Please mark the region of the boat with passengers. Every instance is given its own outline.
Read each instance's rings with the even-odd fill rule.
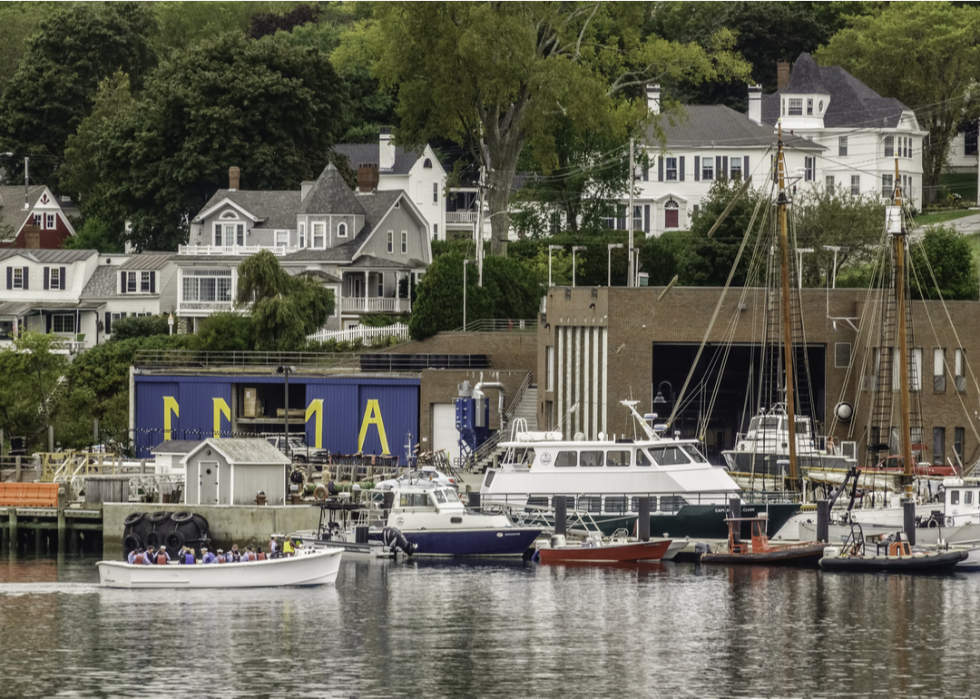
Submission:
[[[724,539],[728,531],[726,520],[731,499],[742,498],[741,512],[747,515],[766,513],[775,530],[782,526],[799,508],[799,503],[785,501],[783,497],[771,500],[745,493],[723,468],[711,465],[700,451],[698,440],[669,436],[652,424],[657,415],[641,416],[636,408],[637,401],[623,400],[638,428],[632,438],[619,438],[600,433],[590,441],[580,434],[565,440],[561,432],[529,432],[523,420],[513,421],[509,440],[500,444],[503,454],[497,468],[487,469],[481,488],[481,500],[484,506],[493,505],[526,510],[553,508],[555,501],[565,497],[566,509],[587,512],[606,536],[621,528],[633,531],[640,511],[640,498],[649,497],[650,531],[654,536]]]

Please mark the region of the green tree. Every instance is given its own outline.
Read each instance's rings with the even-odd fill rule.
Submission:
[[[14,76],[23,56],[27,49],[27,40],[35,31],[42,20],[56,9],[56,3],[16,2],[0,3],[0,96]]]
[[[646,5],[625,3],[485,3],[434,2],[430,3],[377,3],[374,20],[345,35],[334,57],[339,65],[367,54],[375,60],[373,71],[386,89],[397,90],[400,124],[395,135],[403,145],[416,146],[441,136],[471,149],[475,160],[486,168],[494,253],[500,252],[510,226],[507,215],[513,179],[525,145],[545,172],[557,166],[555,136],[558,114],[568,118],[578,134],[604,132],[626,111],[636,124],[646,117],[643,85],[676,77],[694,83],[721,75],[748,76],[748,65],[728,50],[733,37],[726,31],[718,32],[710,52],[695,44],[682,44],[641,32]]]
[[[976,77],[980,72],[980,10],[969,4],[953,4],[945,2],[890,3],[877,15],[853,17],[849,27],[837,33],[814,56],[821,65],[840,65],[883,96],[896,98],[914,110],[920,125],[928,132],[929,144],[922,149],[925,185],[937,186],[947,158],[950,144],[961,121],[976,119],[980,112]]]
[[[947,300],[976,300],[978,293],[978,272],[973,256],[973,250],[969,240],[950,227],[938,226],[927,229],[917,244],[910,246],[911,265],[910,282],[913,298],[928,299],[937,299],[941,296]]]
[[[67,239],[62,246],[66,249],[87,250],[97,250],[102,253],[122,253],[125,248],[118,232],[110,230],[109,226],[99,218],[95,216],[90,216],[85,218],[83,226],[77,230],[75,235]]]
[[[250,316],[234,312],[223,312],[212,314],[200,322],[192,343],[194,349],[205,351],[219,352],[236,351],[250,351],[255,349],[256,341],[256,334],[253,322]]]
[[[143,316],[131,316],[117,320],[112,323],[112,341],[122,341],[135,338],[139,338],[170,334],[171,330],[168,321],[168,314],[162,313],[157,315]]]
[[[57,336],[24,332],[9,346],[0,351],[0,412],[0,427],[9,435],[27,437],[28,449],[46,444],[46,426],[55,424],[66,404],[66,393],[62,380],[68,369],[69,363],[66,355],[52,352],[58,348],[60,340]]]
[[[188,221],[220,186],[226,186],[229,166],[241,166],[243,189],[296,189],[302,180],[312,178],[322,170],[344,113],[344,88],[326,57],[320,51],[295,48],[278,35],[254,41],[242,34],[230,33],[198,43],[155,71],[136,107],[104,125],[99,138],[98,173],[104,182],[102,199],[111,199],[122,215],[110,225],[119,226],[125,218],[131,225],[129,240],[139,249],[171,250],[186,239]],[[98,211],[109,210],[110,204],[98,204]]]
[[[17,72],[6,88],[0,101],[0,137],[6,149],[33,155],[31,176],[56,186],[55,165],[63,154],[67,137],[74,132],[93,106],[99,82],[119,70],[127,74],[137,90],[157,60],[148,40],[157,27],[149,5],[132,2],[112,3],[67,3],[41,22],[36,33],[31,36]],[[17,176],[23,177],[22,166],[12,162],[10,170]]]
[[[161,59],[170,60],[196,43],[212,39],[230,31],[245,36],[249,33],[254,15],[265,13],[279,14],[288,12],[301,3],[284,0],[266,0],[258,2],[217,1],[205,2],[165,1],[152,3],[159,28],[153,39],[153,45]]]
[[[333,292],[325,288],[311,276],[304,275],[292,276],[282,269],[276,257],[269,251],[263,250],[240,263],[238,269],[238,286],[236,303],[242,308],[251,303],[250,314],[255,336],[256,349],[289,350],[300,350],[306,345],[307,337],[322,328],[333,312],[335,303]]]
[[[536,317],[544,291],[536,272],[523,263],[507,257],[491,256],[484,260],[483,287],[478,287],[478,273],[472,265],[466,274],[467,322],[486,318],[505,319],[526,319]],[[413,340],[422,340],[439,332],[457,329],[463,325],[462,291],[463,287],[463,256],[456,252],[447,252],[433,261],[419,285],[409,324],[409,334]]]

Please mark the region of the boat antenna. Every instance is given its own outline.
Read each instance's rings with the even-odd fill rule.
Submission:
[[[786,373],[785,392],[788,428],[789,468],[790,489],[796,490],[798,479],[794,389],[792,332],[789,283],[789,248],[787,215],[788,201],[785,178],[785,158],[783,148],[781,121],[778,126],[777,155],[778,181],[778,193],[777,202],[781,257],[781,303],[783,316],[785,368]]]

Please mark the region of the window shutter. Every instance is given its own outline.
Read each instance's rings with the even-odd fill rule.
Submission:
[[[649,233],[650,231],[650,205],[646,204],[648,205],[644,205],[644,232]]]
[[[715,175],[716,179],[721,178],[724,171],[722,169],[722,156],[715,156]]]
[[[664,159],[661,155],[658,159],[658,181],[663,183],[664,179]]]
[[[66,289],[66,267],[60,267],[59,282],[61,291]]]
[[[43,271],[43,289],[48,291],[49,287],[49,268],[44,266]]]
[[[45,315],[46,330],[46,334],[50,334],[52,330],[52,317],[50,313]]]
[[[700,164],[700,156],[694,156],[694,181],[700,181],[700,174],[701,176],[700,169],[701,165]]]
[[[12,289],[12,276],[13,268],[8,266],[6,269],[6,286],[7,290]]]
[[[120,293],[126,294],[127,290],[127,272],[120,272]]]
[[[648,162],[644,162],[643,171],[643,178],[642,176],[643,181],[649,181],[649,166]]]
[[[728,168],[728,156],[722,156],[722,171],[727,179],[729,175]]]
[[[214,224],[214,237],[212,243],[215,245],[221,245],[221,234],[222,230],[221,228],[221,224]]]
[[[23,289],[27,290],[29,287],[29,268],[24,266],[23,271]]]
[[[104,333],[107,335],[111,334],[111,313],[107,311],[104,315],[105,316],[104,325]]]
[[[747,179],[750,175],[749,162],[749,156],[743,156],[743,180]]]
[[[151,293],[155,293],[155,281],[156,273],[157,272],[154,271],[150,272],[150,291]]]
[[[679,181],[685,181],[685,157],[680,155],[679,160]]]

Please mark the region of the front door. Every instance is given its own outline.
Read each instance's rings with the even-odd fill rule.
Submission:
[[[218,462],[199,462],[198,466],[199,474],[199,504],[218,504]]]

